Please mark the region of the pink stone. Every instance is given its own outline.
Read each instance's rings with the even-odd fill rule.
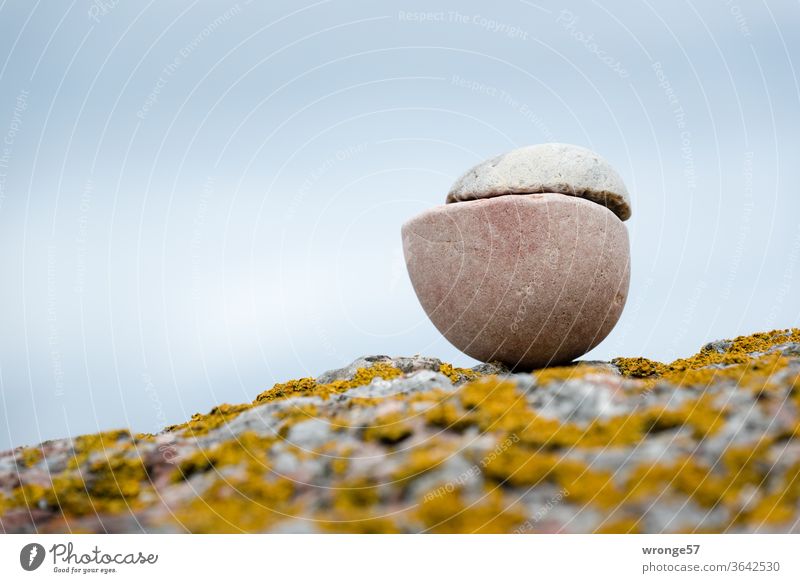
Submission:
[[[402,228],[403,247],[411,280],[422,306],[440,332],[457,348],[483,362],[498,360],[523,371],[568,362],[588,352],[608,335],[621,315],[627,296],[630,274],[628,233],[621,219],[607,207],[575,194],[549,193],[511,194],[453,202],[429,210],[408,221]]]

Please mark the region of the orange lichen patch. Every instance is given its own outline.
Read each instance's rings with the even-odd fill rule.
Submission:
[[[442,363],[439,368],[439,372],[448,377],[453,384],[465,381],[474,380],[480,377],[480,373],[474,371],[470,369],[455,367],[448,363]]]
[[[312,403],[302,403],[280,411],[275,414],[275,418],[284,420],[288,420],[297,422],[315,418],[319,416],[319,408]]]
[[[643,437],[643,421],[641,415],[633,414],[619,416],[608,419],[598,419],[591,422],[578,442],[574,444],[586,447],[603,447],[632,445],[638,443]]]
[[[612,364],[616,365],[622,375],[634,378],[644,378],[661,376],[669,370],[668,366],[660,362],[641,357],[626,358],[620,357],[612,360]]]
[[[416,511],[416,518],[423,524],[425,532],[440,533],[502,533],[511,532],[524,521],[525,515],[518,507],[506,504],[502,494],[499,490],[489,491],[480,499],[467,504],[460,489],[456,488],[437,497],[425,496]]]
[[[567,471],[566,467],[556,472],[557,481],[569,494],[569,502],[605,509],[614,507],[624,501],[626,493],[614,483],[612,472],[592,469],[586,466],[580,473],[576,470],[580,467],[576,464],[571,472]]]
[[[521,431],[535,419],[535,412],[528,407],[525,397],[517,388],[513,381],[499,378],[495,376],[487,376],[467,384],[459,391],[458,396],[461,406],[471,413],[471,417],[481,431],[492,431],[515,432]]]
[[[735,379],[743,376],[742,373],[774,371],[786,365],[786,360],[779,355],[753,356],[753,353],[767,352],[776,345],[800,341],[800,329],[794,328],[737,337],[721,352],[709,345],[705,346],[696,354],[688,358],[678,359],[669,364],[665,364],[644,358],[617,358],[612,361],[624,376],[640,378],[660,377],[684,385],[708,384],[721,378]],[[748,365],[748,368],[712,369],[712,365]]]
[[[741,517],[742,522],[753,525],[789,523],[796,520],[797,506],[800,501],[800,461],[788,468],[784,475],[772,487],[772,491],[761,498],[755,507],[745,512]]]
[[[324,530],[335,532],[358,533],[370,533],[374,534],[399,532],[398,528],[391,517],[376,516],[375,509],[381,500],[381,490],[370,478],[361,477],[342,480],[338,482],[333,490],[329,508],[317,515],[320,527]]]
[[[450,391],[445,390],[441,388],[435,388],[430,390],[413,393],[404,396],[404,401],[410,404],[415,403],[438,403],[452,395]]]
[[[534,417],[531,422],[518,432],[521,443],[538,448],[556,449],[560,448],[583,447],[603,447],[632,445],[638,443],[644,437],[646,422],[645,416],[636,412],[607,419],[597,419],[584,426],[573,423],[567,423],[552,419]]]
[[[221,426],[236,417],[242,412],[250,408],[252,405],[244,404],[236,405],[222,404],[212,409],[208,414],[195,413],[188,422],[181,424],[167,427],[166,431],[175,431],[182,430],[183,436],[200,436],[208,434],[208,432]]]
[[[125,511],[135,503],[143,488],[149,485],[146,470],[141,458],[126,458],[114,456],[96,461],[90,464],[83,489],[67,477],[53,479],[53,495],[50,501],[55,504],[56,498],[61,509],[68,513],[83,514],[99,511],[112,513]]]
[[[532,373],[538,384],[545,385],[554,382],[563,382],[571,380],[583,378],[591,374],[608,374],[608,370],[594,365],[582,363],[578,363],[570,366],[551,367],[543,369],[537,370]]]
[[[348,459],[342,457],[338,457],[330,460],[330,467],[332,472],[336,475],[342,475],[346,472],[350,465]]]
[[[756,359],[732,365],[722,369],[711,368],[697,369],[672,369],[667,373],[661,377],[679,386],[710,386],[722,381],[732,381],[745,388],[763,389],[768,382],[769,376],[788,365],[788,359],[777,354],[769,354]]]
[[[789,503],[779,494],[769,494],[762,498],[753,509],[743,514],[740,520],[744,523],[756,526],[771,524],[791,523],[796,520],[796,504]]]
[[[250,431],[242,433],[235,438],[229,439],[210,449],[197,451],[180,461],[172,477],[172,481],[178,481],[186,479],[195,474],[233,465],[245,464],[250,472],[262,472],[268,467],[267,458],[267,453],[271,445],[275,442],[275,438],[262,436]]]
[[[796,404],[800,405],[800,372],[791,377],[786,381],[789,388],[789,392],[793,399],[795,400]]]
[[[359,477],[344,480],[336,484],[333,495],[332,506],[335,512],[341,516],[347,516],[354,511],[371,507],[377,504],[380,500],[380,491],[375,482],[368,478]]]
[[[750,354],[765,352],[777,345],[794,342],[800,342],[800,329],[794,328],[757,333],[746,336],[740,336],[732,340],[729,347],[721,353],[709,347],[705,347],[695,355],[686,359],[678,359],[670,365],[672,369],[685,368],[692,369],[713,364],[737,364],[751,359]]]
[[[745,446],[730,446],[723,453],[721,457],[721,465],[727,475],[731,476],[731,480],[743,484],[751,484],[760,485],[770,470],[772,463],[768,458],[768,454],[771,443],[766,438],[756,443]]]
[[[585,465],[576,461],[565,459],[556,454],[539,452],[528,448],[521,444],[514,444],[487,462],[483,467],[483,471],[486,476],[503,484],[522,487],[535,486],[546,480],[555,481],[563,480],[566,485],[573,478],[586,470]]]
[[[93,453],[104,452],[112,448],[119,447],[121,442],[128,442],[124,444],[129,446],[132,442],[132,436],[129,430],[125,429],[119,429],[95,434],[83,435],[74,438],[73,443],[73,454],[68,463],[68,468],[75,469],[85,463]]]
[[[640,519],[633,517],[626,517],[601,524],[594,532],[596,534],[641,534],[642,532],[640,524]]]
[[[291,380],[285,383],[277,383],[270,389],[259,394],[253,402],[255,404],[259,404],[279,399],[300,396],[308,396],[314,394],[319,386],[315,379],[307,377],[302,379]]]
[[[371,516],[368,510],[359,509],[351,512],[348,518],[344,519],[337,519],[335,514],[319,519],[318,524],[321,529],[330,532],[344,534],[394,534],[402,532],[391,517],[381,517]]]
[[[690,457],[668,464],[643,464],[636,468],[627,479],[626,488],[632,500],[652,499],[671,491],[688,495],[702,506],[711,507],[721,504],[735,509],[745,486],[761,486],[769,469],[769,464],[764,464],[764,453],[767,447],[766,442],[753,447],[744,447],[730,448],[724,453],[719,464],[713,468],[702,464]]]
[[[419,446],[410,451],[406,463],[395,471],[392,477],[398,481],[409,481],[417,478],[421,475],[438,467],[454,452],[452,448],[445,447],[443,443],[434,440],[434,442]]]
[[[725,422],[725,407],[716,406],[713,402],[713,398],[709,396],[703,396],[698,399],[687,401],[675,409],[660,407],[652,408],[645,412],[644,417],[646,426],[645,431],[651,432],[664,430],[687,426],[692,429],[693,436],[697,439],[702,439],[717,432]]]
[[[385,380],[390,380],[402,376],[402,370],[387,363],[381,362],[366,368],[358,368],[351,380],[338,380],[325,384],[317,383],[313,378],[306,378],[277,384],[271,389],[262,393],[255,399],[254,404],[258,404],[284,398],[296,396],[318,396],[324,398],[343,392],[349,389],[370,384],[376,378],[381,378]]]
[[[278,435],[284,439],[291,429],[295,424],[317,418],[319,415],[319,410],[315,405],[306,403],[286,409],[276,414],[274,418],[284,420],[278,430]]]
[[[272,388],[259,394],[251,404],[232,405],[224,404],[214,408],[206,415],[196,413],[188,423],[167,427],[165,431],[175,431],[182,430],[184,436],[203,435],[235,418],[241,413],[257,405],[280,399],[301,396],[318,396],[324,398],[343,392],[351,388],[369,384],[374,379],[379,377],[387,380],[402,376],[401,370],[386,363],[377,363],[369,368],[358,368],[352,380],[338,380],[331,383],[323,384],[317,383],[313,378],[304,378],[274,385]]]
[[[183,528],[195,533],[251,533],[262,532],[282,520],[288,518],[296,511],[290,503],[295,487],[294,482],[283,478],[269,479],[265,476],[254,476],[246,479],[222,481],[217,481],[205,492],[174,511],[175,518]]]
[[[382,415],[376,418],[373,424],[365,428],[363,434],[364,441],[378,441],[387,445],[392,445],[398,443],[413,434],[413,428],[407,416],[399,412],[392,412],[394,413]]]
[[[348,388],[351,388],[370,384],[374,379],[379,377],[385,380],[390,380],[399,377],[403,375],[402,371],[398,368],[388,363],[377,363],[367,368],[358,368],[352,380],[348,381],[335,381],[342,382],[349,385]]]
[[[458,393],[462,405],[468,409],[473,409],[484,406],[489,406],[493,403],[500,402],[503,406],[507,407],[512,405],[514,401],[520,401],[522,396],[518,391],[516,385],[513,381],[502,379],[496,376],[487,376],[469,383],[463,386]]]
[[[447,429],[454,431],[462,431],[475,423],[474,415],[466,412],[461,408],[456,400],[452,398],[447,398],[428,409],[425,413],[426,422],[432,425]]]
[[[76,452],[87,452],[107,448],[123,440],[130,440],[132,437],[130,431],[126,429],[119,429],[93,434],[76,436],[73,441],[73,446]]]
[[[38,507],[41,501],[45,499],[49,489],[39,484],[31,483],[27,483],[17,487],[11,492],[11,496],[8,499],[8,508],[16,507],[21,508],[33,509]]]
[[[43,459],[42,449],[38,447],[27,447],[19,449],[15,453],[16,463],[25,468],[29,468],[33,466]]]
[[[133,458],[112,456],[93,461],[80,473],[67,470],[53,477],[51,484],[47,486],[27,484],[17,488],[14,492],[15,505],[31,509],[38,508],[50,508],[59,510],[66,516],[80,516],[97,513],[120,513],[135,507],[140,493],[150,485],[143,461],[137,457]]]
[[[347,400],[345,406],[349,409],[356,409],[370,407],[377,405],[381,402],[381,399],[373,397],[352,397]]]
[[[521,429],[515,432],[519,439],[520,443],[537,449],[543,448],[550,449],[555,449],[563,447],[568,447],[578,442],[585,435],[585,430],[573,424],[563,423],[556,419],[545,418],[536,416]]]

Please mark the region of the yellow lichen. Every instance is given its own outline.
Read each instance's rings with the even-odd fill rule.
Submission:
[[[370,384],[376,378],[388,380],[402,376],[402,370],[387,363],[380,362],[366,368],[358,368],[351,380],[337,380],[330,383],[322,384],[318,383],[313,379],[308,378],[277,385],[271,389],[262,393],[256,398],[255,403],[261,403],[281,398],[296,396],[317,396],[323,398],[328,398],[333,395],[341,393],[349,389]]]
[[[79,473],[69,469],[53,477],[50,485],[27,484],[15,489],[14,496],[16,505],[31,509],[45,507],[55,509],[68,516],[79,516],[98,513],[118,514],[136,506],[138,497],[144,489],[149,487],[149,481],[143,462],[137,457],[110,456],[97,458]]]
[[[8,508],[22,508],[32,510],[40,507],[41,504],[45,504],[45,498],[49,490],[40,484],[32,483],[27,483],[19,486],[13,489],[8,504]]]
[[[703,396],[698,399],[687,401],[675,409],[663,407],[649,409],[644,415],[647,426],[646,430],[651,432],[687,426],[692,429],[693,436],[697,439],[702,439],[717,432],[724,423],[725,407],[716,406],[711,397]]]
[[[625,358],[621,358],[612,359],[612,364],[616,365],[622,375],[634,378],[646,378],[656,376],[660,376],[669,370],[668,366],[656,361],[641,357]]]
[[[526,519],[524,513],[516,506],[506,503],[500,491],[496,489],[486,493],[479,499],[467,503],[460,488],[456,488],[439,496],[424,496],[415,514],[422,524],[426,532],[439,533],[506,533],[512,531]]]
[[[254,405],[264,403],[278,399],[300,396],[307,396],[313,394],[318,386],[315,379],[309,377],[289,381],[285,383],[277,383],[270,389],[259,394],[254,401]]]
[[[452,450],[443,446],[445,445],[435,440],[410,451],[408,457],[407,462],[393,473],[393,479],[399,482],[418,478],[422,474],[438,467],[452,454]]]
[[[205,492],[176,509],[173,514],[181,527],[195,533],[253,533],[262,532],[283,519],[291,518],[296,511],[290,503],[296,487],[292,481],[284,478],[270,479],[264,476],[254,476],[246,479],[220,481],[216,482]]]
[[[378,441],[384,444],[391,445],[398,443],[409,436],[413,433],[413,429],[406,416],[398,412],[383,415],[376,418],[373,424],[364,429],[363,435],[364,441]]]
[[[188,422],[178,425],[167,427],[165,431],[175,431],[182,430],[183,434],[187,436],[199,436],[207,434],[210,431],[219,427],[236,417],[242,412],[252,407],[246,404],[238,405],[222,404],[212,409],[208,414],[195,413]]]
[[[31,467],[43,459],[42,449],[35,447],[20,448],[16,453],[16,459],[18,464],[26,468],[30,468]]]
[[[257,405],[280,399],[302,396],[317,396],[325,399],[349,389],[368,384],[378,377],[388,380],[403,375],[401,370],[387,363],[380,362],[366,368],[358,368],[352,380],[338,380],[331,383],[321,384],[312,378],[304,378],[276,384],[270,389],[259,394],[251,404],[232,405],[224,404],[214,408],[209,413],[204,415],[199,413],[194,414],[189,422],[168,427],[165,431],[182,431],[184,435],[203,435],[235,418],[241,413]]]
[[[532,373],[538,384],[542,385],[546,385],[552,382],[563,382],[571,380],[583,378],[591,374],[604,374],[608,372],[606,369],[594,365],[583,363],[578,363],[573,365],[552,367],[537,370]]]
[[[678,359],[669,364],[665,364],[644,358],[617,358],[612,361],[624,376],[635,378],[661,377],[685,386],[710,383],[721,378],[737,379],[750,372],[774,371],[786,365],[786,360],[778,355],[757,356],[779,344],[800,342],[800,329],[795,328],[786,330],[778,330],[737,337],[730,342],[724,350],[720,351],[709,345],[704,347],[696,354],[690,357]],[[714,365],[733,366],[733,368],[715,369]],[[736,369],[735,365],[746,365]]]
[[[338,482],[333,490],[330,508],[316,516],[318,523],[323,530],[346,533],[361,533],[374,534],[399,532],[398,527],[390,516],[376,516],[374,509],[381,499],[380,488],[371,479],[362,477],[343,480]]]
[[[470,369],[455,367],[448,363],[442,363],[439,368],[439,372],[448,377],[454,384],[459,382],[473,380],[479,378],[480,374]]]
[[[258,532],[272,529],[285,520],[313,519],[315,528],[337,532],[510,532],[525,519],[510,501],[520,496],[510,488],[530,489],[542,484],[565,491],[565,504],[598,510],[608,519],[596,532],[639,532],[643,527],[637,514],[655,499],[683,504],[687,499],[706,509],[723,508],[728,526],[783,529],[795,519],[800,498],[800,462],[785,470],[775,459],[784,441],[800,437],[800,421],[791,418],[800,408],[800,374],[787,369],[792,360],[769,349],[778,344],[800,341],[800,329],[759,334],[704,348],[696,355],[667,364],[640,358],[614,360],[625,380],[600,367],[585,364],[534,371],[535,385],[523,390],[516,379],[477,373],[442,363],[438,370],[457,386],[391,396],[338,399],[322,407],[304,400],[269,414],[279,422],[277,435],[262,436],[250,430],[203,449],[188,449],[184,439],[174,471],[157,482],[167,488],[197,490],[198,496],[171,508],[182,527],[194,532]],[[134,512],[164,497],[153,489],[147,467],[137,453],[136,443],[144,441],[152,453],[156,437],[122,430],[75,438],[67,469],[49,479],[36,473],[32,482],[0,493],[0,513],[26,508],[64,515],[63,528],[73,529],[68,517]],[[684,428],[678,439],[698,442],[718,434],[730,413],[726,391],[741,390],[772,416],[779,406],[789,411],[762,441],[727,447],[715,461],[707,452],[629,467],[600,469],[588,461],[608,448],[633,448],[657,432]],[[403,373],[386,361],[356,371],[352,379],[321,383],[309,378],[277,384],[249,404],[221,406],[168,429],[186,437],[208,433],[258,404],[301,395],[327,399],[378,378],[397,378]],[[548,384],[596,375],[603,387],[628,400],[642,392],[642,400],[626,414],[580,422],[539,415],[531,396]],[[282,442],[295,423],[314,418],[323,418],[348,439],[332,439],[310,453]],[[295,459],[303,470],[311,459],[327,481],[319,487],[275,475],[270,460],[277,450]],[[436,483],[437,470],[454,454],[474,463],[467,480]],[[356,461],[364,453],[355,443],[361,442],[368,453],[384,451],[390,475],[358,474],[369,466]],[[41,448],[17,449],[14,459],[21,468],[41,462]],[[477,436],[475,443],[498,443],[495,451],[465,447],[465,436],[457,434],[466,430]],[[381,405],[382,415],[363,416],[360,410]],[[412,505],[422,483],[432,489]],[[406,439],[418,430],[425,440]],[[656,401],[646,395],[649,390],[659,391]],[[156,466],[156,476],[164,476],[164,467]]]
[[[251,431],[247,431],[240,434],[234,439],[227,440],[210,449],[196,451],[180,461],[172,477],[173,481],[179,481],[190,477],[196,474],[229,466],[244,464],[253,472],[262,471],[267,467],[267,452],[270,446],[275,442],[275,438],[261,436]]]
[[[341,515],[348,515],[351,511],[361,509],[368,508],[378,503],[380,499],[380,492],[378,486],[371,480],[367,478],[352,478],[337,483],[335,487],[333,499],[333,508]]]
[[[453,399],[448,398],[442,401],[428,409],[425,414],[426,421],[432,425],[455,431],[460,431],[474,424],[474,419],[472,415],[463,411]]]
[[[800,461],[788,468],[784,475],[772,486],[773,491],[762,497],[754,507],[744,512],[740,518],[743,523],[758,525],[765,524],[772,524],[791,523],[796,520],[797,506],[800,501]]]
[[[77,468],[87,460],[91,454],[104,451],[118,446],[120,442],[126,441],[130,441],[132,438],[130,431],[126,429],[119,429],[95,434],[83,435],[74,438],[73,443],[73,456],[69,463],[69,467],[73,468]]]
[[[599,534],[641,534],[640,520],[638,518],[630,517],[626,517],[602,523],[599,528],[595,529],[594,533]]]
[[[730,448],[724,452],[720,462],[715,468],[700,463],[690,456],[668,464],[643,464],[635,468],[627,480],[626,488],[632,500],[642,500],[651,499],[671,490],[689,496],[702,506],[711,507],[721,504],[735,509],[745,486],[759,487],[764,480],[769,467],[763,463],[764,453],[768,447],[768,443],[763,442],[755,446]]]
[[[568,492],[570,502],[605,509],[615,507],[625,499],[625,492],[614,483],[612,471],[594,470],[588,467],[579,472],[575,470],[580,466],[576,465],[570,474],[564,468],[557,472],[557,482]]]
[[[343,475],[347,470],[349,466],[349,462],[347,459],[339,457],[331,460],[330,463],[330,467],[332,472],[337,475]]]
[[[532,450],[520,444],[515,444],[488,461],[483,468],[484,474],[502,484],[521,487],[535,486],[548,479],[555,479],[554,472],[559,471],[565,476],[569,476],[572,472],[583,470],[583,465],[564,460],[560,456],[550,453],[543,453]]]

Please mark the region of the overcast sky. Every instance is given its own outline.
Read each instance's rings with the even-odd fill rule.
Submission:
[[[800,54],[800,7],[797,3],[733,2],[446,2],[148,2],[12,0],[0,3],[0,448],[118,427],[151,432],[224,402],[246,402],[273,383],[343,366],[361,354],[432,355],[464,366],[475,363],[445,342],[421,310],[406,274],[399,235],[402,221],[441,202],[457,175],[483,159],[523,145],[554,141],[585,145],[606,157],[622,175],[632,195],[632,281],[627,307],[614,332],[588,356],[644,355],[664,361],[693,352],[708,340],[799,324],[800,230],[800,87],[792,58]]]

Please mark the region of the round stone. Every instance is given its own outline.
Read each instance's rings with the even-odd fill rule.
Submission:
[[[438,206],[411,219],[402,228],[403,247],[412,284],[424,310],[441,333],[458,349],[483,362],[498,360],[523,371],[568,362],[588,352],[608,335],[620,316],[627,297],[630,274],[628,231],[615,212],[587,197],[551,192],[531,194],[474,196],[474,200]],[[477,175],[472,183],[501,184],[500,180],[484,180]]]
[[[455,182],[446,198],[449,203],[495,197],[512,194],[525,194],[549,192],[582,197],[609,208],[623,221],[630,217],[631,211],[628,192],[621,178],[605,159],[588,149],[570,144],[550,143],[519,148],[483,162],[470,169]]]

